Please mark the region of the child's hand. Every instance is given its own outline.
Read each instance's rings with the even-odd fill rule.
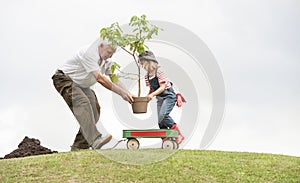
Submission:
[[[150,94],[146,96],[148,101],[152,100],[153,96]]]

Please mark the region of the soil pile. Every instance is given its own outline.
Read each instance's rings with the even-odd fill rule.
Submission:
[[[57,151],[52,151],[49,149],[40,145],[40,140],[32,138],[28,138],[27,135],[23,140],[18,146],[18,149],[15,150],[11,152],[11,153],[4,156],[4,159],[14,158],[30,156],[38,155],[47,154],[57,153]]]

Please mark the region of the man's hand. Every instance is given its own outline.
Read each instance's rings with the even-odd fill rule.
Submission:
[[[113,83],[118,86],[123,90],[125,90],[121,93],[123,94],[121,95],[123,99],[127,101],[131,104],[132,104],[134,100],[133,97],[137,97],[133,95],[128,92],[126,88],[122,82],[118,80],[119,81]],[[112,82],[113,82],[112,75],[109,75]]]
[[[134,102],[133,95],[127,92],[123,92],[122,94],[122,98],[127,101],[131,104]]]

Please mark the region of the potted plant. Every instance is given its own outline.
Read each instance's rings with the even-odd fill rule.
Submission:
[[[151,40],[153,35],[158,35],[159,30],[163,30],[158,27],[152,24],[147,20],[145,15],[139,16],[133,16],[130,20],[129,25],[131,29],[130,32],[125,34],[117,22],[114,23],[109,27],[102,28],[100,31],[100,37],[105,40],[112,44],[112,46],[116,48],[118,46],[132,57],[137,67],[137,71],[138,93],[137,97],[134,98],[134,102],[132,105],[133,113],[147,113],[147,104],[148,102],[146,97],[141,97],[141,67],[138,59],[138,55],[144,52],[144,51],[149,48],[145,45],[145,41]],[[112,77],[112,81],[114,82],[118,81],[118,78],[124,76],[129,75],[129,73],[125,73],[120,70],[120,66],[118,63],[114,62],[111,69],[113,73]],[[115,71],[117,70],[121,72],[118,75]],[[129,76],[124,78],[130,78]]]

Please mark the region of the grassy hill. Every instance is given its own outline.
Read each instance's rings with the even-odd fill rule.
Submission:
[[[295,157],[279,155],[251,153],[211,151],[185,150],[171,151],[156,149],[144,149],[135,151],[124,149],[116,150],[103,150],[99,152],[90,150],[53,154],[22,158],[0,160],[0,182],[169,182],[251,182],[300,182],[300,157]],[[163,160],[153,163],[153,160],[147,162],[146,160],[155,156],[168,157]],[[134,165],[126,164],[126,161],[132,164],[140,164],[139,163],[144,165]],[[107,156],[112,158],[106,158]],[[114,159],[118,161],[110,160]],[[123,161],[123,163],[118,162]]]

